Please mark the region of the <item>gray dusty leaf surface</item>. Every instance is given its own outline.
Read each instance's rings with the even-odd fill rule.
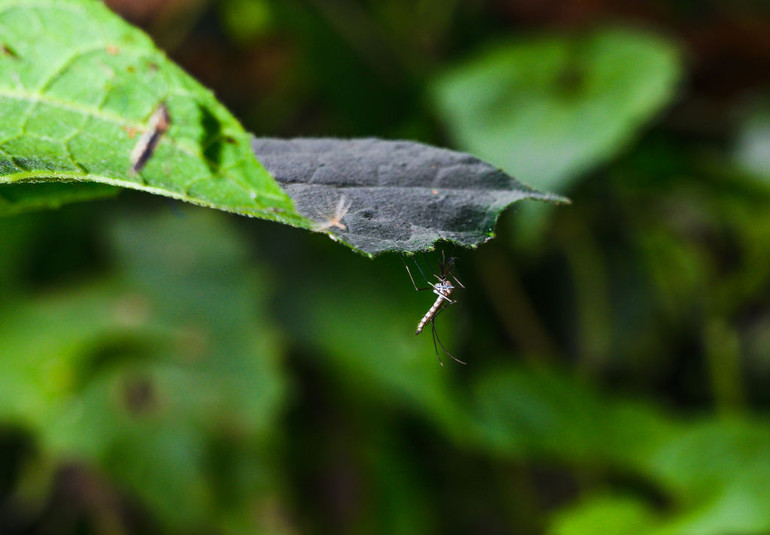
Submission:
[[[336,239],[367,255],[376,255],[385,251],[415,252],[431,249],[436,240],[445,240],[473,248],[492,237],[496,220],[502,211],[515,202],[526,199],[554,202],[568,202],[565,198],[529,188],[496,167],[468,154],[408,141],[391,141],[372,138],[347,139],[327,138],[298,138],[292,139],[252,138],[252,148],[258,159],[276,179],[294,201],[298,212],[317,223],[316,229],[329,233]]]

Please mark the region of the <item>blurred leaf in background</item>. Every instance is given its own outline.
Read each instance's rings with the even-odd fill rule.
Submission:
[[[637,135],[638,130],[671,101],[680,75],[679,55],[675,46],[658,36],[629,29],[608,28],[581,35],[535,36],[496,46],[480,53],[437,78],[433,86],[439,115],[447,125],[450,135],[461,147],[498,165],[514,176],[526,177],[540,187],[565,191],[568,181],[608,160]]]
[[[770,101],[765,100],[752,102],[745,114],[744,122],[738,134],[736,149],[736,158],[740,166],[760,177],[766,179],[770,173]]]
[[[266,315],[267,280],[247,262],[244,244],[222,218],[199,209],[177,215],[168,214],[114,222],[107,233],[117,274],[97,282],[43,294],[4,309],[0,366],[5,386],[0,396],[1,417],[31,430],[40,438],[42,449],[60,460],[72,459],[95,464],[141,499],[154,505],[165,522],[182,527],[234,513],[247,520],[241,506],[275,490],[275,472],[268,462],[253,454],[275,447],[274,427],[286,395],[286,380],[279,366],[280,347]],[[242,449],[252,450],[245,464]]]

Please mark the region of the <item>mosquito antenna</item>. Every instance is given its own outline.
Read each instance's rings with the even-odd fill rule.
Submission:
[[[457,258],[451,256],[449,260],[450,264],[444,277],[451,277],[454,281],[460,288],[465,289],[465,287],[462,283],[456,276],[454,272],[454,267],[456,263]]]

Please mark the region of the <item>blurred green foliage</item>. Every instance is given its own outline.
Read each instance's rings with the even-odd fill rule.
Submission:
[[[567,180],[576,177],[610,157],[664,105],[670,102],[679,70],[676,48],[666,40],[625,29],[603,29],[587,35],[538,37],[503,45],[472,58],[439,79],[435,87],[437,105],[451,135],[465,149],[503,168],[510,173],[551,189],[564,189]]]
[[[429,335],[414,336],[414,327],[432,299],[414,292],[399,258],[361,259],[321,236],[134,194],[0,221],[0,534],[366,533],[733,534],[770,532],[770,267],[765,250],[770,236],[766,99],[770,56],[761,52],[770,24],[760,1],[718,6],[665,1],[631,11],[623,4],[438,1],[224,0],[187,10],[131,11],[129,2],[111,2],[151,30],[184,66],[219,95],[253,132],[275,135],[376,135],[463,146],[518,171],[518,178],[538,188],[557,183],[575,204],[550,212],[533,239],[521,240],[528,222],[517,214],[502,218],[497,239],[475,251],[457,251],[461,301],[437,321],[443,342],[469,366],[437,365]]]

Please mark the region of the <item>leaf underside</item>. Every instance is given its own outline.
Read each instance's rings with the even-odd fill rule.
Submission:
[[[255,138],[251,141],[254,153],[292,198],[299,212],[337,239],[368,255],[375,255],[388,251],[415,252],[431,249],[436,240],[446,240],[468,247],[475,247],[492,237],[495,223],[500,213],[513,203],[525,199],[567,203],[565,198],[534,190],[522,184],[499,169],[471,155],[409,141],[390,141],[371,138],[349,140],[328,138],[291,139]],[[344,204],[350,207],[342,217],[337,208]],[[339,217],[341,225],[327,225]]]

